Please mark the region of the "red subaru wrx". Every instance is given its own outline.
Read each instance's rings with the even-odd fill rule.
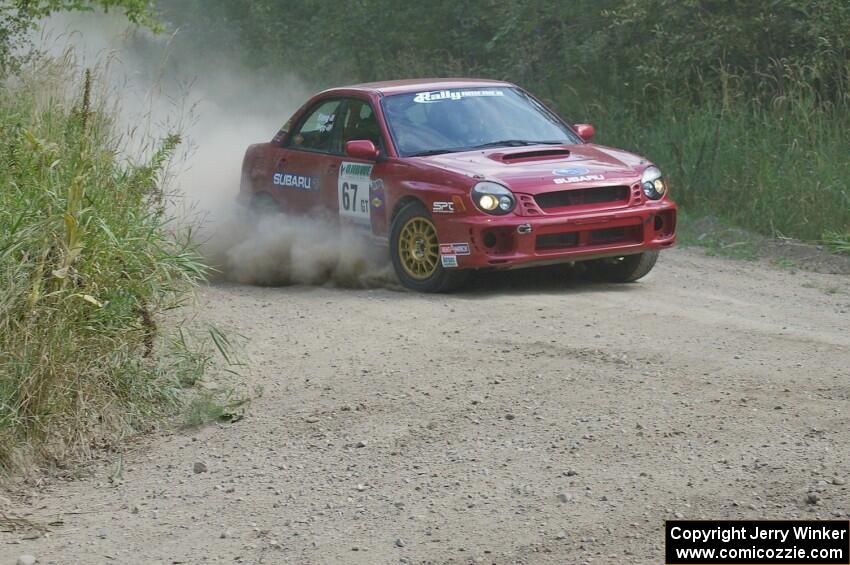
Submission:
[[[632,153],[590,143],[595,130],[588,124],[569,125],[530,94],[510,83],[480,80],[442,79],[371,83],[327,90],[311,98],[269,142],[249,146],[243,164],[241,198],[257,208],[302,215],[328,215],[359,227],[387,245],[396,272],[403,285],[422,292],[444,292],[461,284],[472,270],[513,268],[582,261],[597,279],[629,283],[649,273],[660,250],[675,243],[676,206],[669,198],[662,172],[646,159]]]

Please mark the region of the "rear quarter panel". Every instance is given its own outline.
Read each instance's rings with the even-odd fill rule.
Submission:
[[[271,172],[269,162],[273,148],[271,143],[257,143],[249,146],[244,156],[242,166],[240,184],[240,199],[247,200],[258,192],[264,190],[263,179],[268,179]]]

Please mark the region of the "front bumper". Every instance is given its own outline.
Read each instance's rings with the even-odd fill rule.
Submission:
[[[461,268],[493,268],[502,269],[579,261],[598,258],[636,254],[651,249],[662,249],[675,245],[676,205],[671,201],[666,199],[623,208],[534,217],[515,215],[501,216],[469,215],[437,217],[441,256],[454,256],[455,259],[443,260],[443,265]]]

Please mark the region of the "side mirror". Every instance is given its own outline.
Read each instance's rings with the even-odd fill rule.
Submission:
[[[574,128],[577,134],[585,141],[590,141],[594,137],[595,133],[595,129],[593,125],[589,124],[575,124]]]
[[[353,140],[345,143],[345,154],[353,158],[368,160],[376,160],[379,155],[379,151],[373,142],[369,140]]]

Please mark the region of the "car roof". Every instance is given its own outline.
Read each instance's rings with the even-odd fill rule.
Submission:
[[[436,78],[434,79],[410,79],[364,83],[331,89],[324,93],[329,93],[339,90],[357,90],[375,92],[386,95],[414,92],[443,90],[444,89],[489,87],[497,86],[504,87],[515,86],[510,83],[502,81],[483,79],[453,78]]]

